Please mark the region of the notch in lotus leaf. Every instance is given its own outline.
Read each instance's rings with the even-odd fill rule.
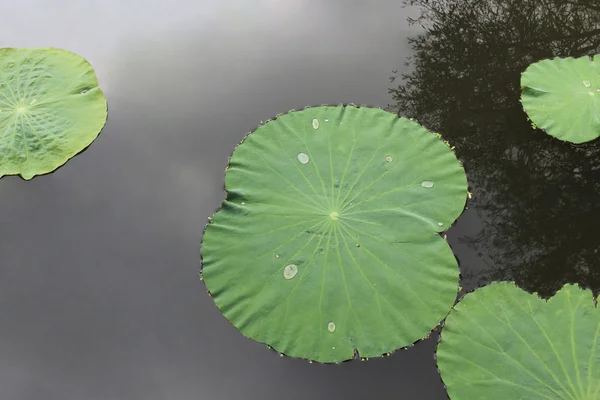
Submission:
[[[548,399],[589,400],[600,398],[600,310],[596,307],[594,297],[590,290],[584,290],[575,285],[566,285],[546,302],[534,294],[529,294],[511,282],[496,282],[466,295],[455,306],[446,319],[437,351],[437,361],[441,376],[452,400],[489,399],[519,399],[544,400]]]
[[[339,362],[357,357],[376,357],[410,345],[428,335],[447,314],[456,299],[459,273],[457,262],[449,246],[441,235],[463,211],[467,195],[467,181],[463,167],[445,142],[415,122],[377,108],[340,105],[314,107],[277,116],[249,134],[233,153],[225,178],[227,197],[207,225],[202,242],[202,277],[219,310],[245,336],[266,344],[286,355],[321,362]]]
[[[549,134],[561,140],[578,144],[594,140],[600,136],[600,54],[591,57],[546,59],[530,65],[523,73],[521,77],[521,101],[524,109],[535,126],[544,130]]]
[[[107,106],[105,97],[99,88],[95,73],[91,65],[79,55],[65,50],[53,48],[1,48],[0,53],[0,176],[20,174],[22,178],[29,180],[35,176],[51,172],[62,165],[93,142],[105,124],[107,117]]]

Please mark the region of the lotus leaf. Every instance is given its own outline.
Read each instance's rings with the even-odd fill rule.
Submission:
[[[530,294],[508,282],[496,282],[466,295],[455,306],[448,316],[442,330],[437,352],[437,363],[451,400],[492,399],[515,400],[519,399],[542,400],[552,399],[573,400],[594,400],[600,398],[600,311],[594,303],[594,296],[590,290],[583,290],[575,285],[566,285],[546,302],[534,294]]]
[[[225,177],[227,196],[205,229],[202,246],[202,277],[218,308],[245,336],[269,345],[282,354],[322,362],[339,362],[356,356],[373,357],[410,345],[428,334],[447,314],[456,298],[459,270],[451,249],[441,235],[464,210],[467,192],[467,182],[464,170],[447,143],[415,122],[377,108],[340,105],[314,107],[277,116],[248,135],[233,153]]]
[[[562,58],[546,59],[530,65],[523,73],[521,77],[521,101],[524,109],[534,124],[556,138],[578,144],[596,139],[600,134],[600,54],[591,58],[587,56],[576,58]]]
[[[53,171],[88,146],[98,135],[107,120],[107,109],[106,100],[98,85],[97,78],[90,64],[80,56],[65,50],[50,48],[2,48],[0,52],[0,176],[20,174],[24,179],[28,180],[35,176]]]

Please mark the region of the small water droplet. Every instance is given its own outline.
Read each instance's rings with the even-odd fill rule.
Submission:
[[[296,275],[298,271],[298,267],[294,264],[290,264],[285,267],[284,270],[283,274],[284,278],[288,280],[294,278]]]
[[[584,79],[583,83],[585,87],[589,88],[591,85],[591,83],[589,81],[585,80]]]
[[[280,258],[280,256],[276,254],[275,257],[276,258],[278,258],[276,259]]]
[[[30,106],[31,105],[35,104],[37,100],[35,98],[30,102]]]
[[[329,119],[326,119],[323,121],[328,122],[329,122]]]
[[[335,350],[335,347],[332,347],[333,350]]]
[[[387,156],[386,159],[387,162],[389,163],[393,161],[393,158],[391,156]]]
[[[319,127],[319,121],[317,119],[313,119],[312,121],[312,125],[313,129],[318,129]]]
[[[334,332],[336,328],[336,326],[334,322],[332,321],[333,322],[329,322],[327,328],[329,332]]]
[[[421,184],[422,187],[427,188],[432,188],[434,185],[434,183],[430,181],[423,181]]]
[[[303,164],[307,164],[309,160],[309,158],[307,154],[303,153],[299,153],[298,156],[298,160]]]
[[[436,223],[440,226],[441,226],[445,225],[441,222]]]
[[[245,202],[241,202],[242,206],[243,205],[247,204]]]
[[[357,242],[356,247],[360,247],[360,243],[359,245]]]

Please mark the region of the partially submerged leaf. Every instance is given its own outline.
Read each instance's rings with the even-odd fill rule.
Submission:
[[[0,52],[0,176],[20,174],[24,179],[30,179],[34,176],[50,172],[62,165],[90,144],[99,134],[106,121],[107,111],[106,99],[99,88],[96,76],[90,64],[80,56],[65,50],[50,48],[2,48]]]
[[[562,58],[546,59],[530,65],[523,73],[521,77],[521,98],[523,107],[534,125],[544,130],[550,135],[562,140],[574,143],[581,143],[593,140],[600,136],[600,55],[596,55],[591,59],[587,56],[579,58]]]
[[[467,182],[464,170],[449,147],[435,135],[414,122],[377,108],[346,106],[322,106],[288,113],[268,122],[246,137],[234,152],[225,179],[227,198],[206,228],[202,245],[203,279],[219,309],[243,334],[288,355],[323,362],[338,362],[353,358],[356,349],[362,357],[374,357],[411,344],[424,337],[445,317],[456,298],[459,270],[451,249],[439,234],[450,226],[463,210],[467,192]]]
[[[547,302],[518,288],[513,283],[501,282],[478,289],[467,295],[457,303],[446,319],[437,352],[437,360],[440,373],[452,400],[491,399],[515,400],[520,399],[540,400],[553,399],[576,400],[592,400],[600,398],[600,310],[595,306],[592,292],[573,285],[566,285]]]

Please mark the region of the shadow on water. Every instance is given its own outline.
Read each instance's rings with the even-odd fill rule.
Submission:
[[[595,233],[600,216],[600,138],[579,146],[560,141],[531,126],[520,104],[520,75],[530,63],[546,58],[589,55],[600,52],[600,6],[591,1],[537,0],[506,1],[502,0],[405,0],[404,3],[420,7],[422,14],[411,22],[425,27],[424,33],[409,40],[415,54],[406,61],[413,71],[390,78],[403,78],[399,85],[389,90],[396,104],[391,107],[402,115],[414,118],[428,128],[439,132],[456,147],[457,156],[463,160],[474,196],[470,206],[479,214],[482,226],[477,235],[465,234],[458,229],[448,233],[480,256],[476,267],[465,262],[461,266],[464,287],[471,288],[491,280],[514,280],[521,288],[549,297],[565,283],[576,283],[600,292],[600,241]]]

